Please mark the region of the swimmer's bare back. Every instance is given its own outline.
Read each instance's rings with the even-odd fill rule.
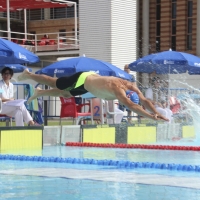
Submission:
[[[112,100],[116,99],[116,94],[114,93],[118,90],[122,89],[124,92],[124,94],[127,89],[128,91],[128,86],[132,83],[130,82],[116,77],[108,76],[101,76],[96,74],[92,74],[87,77],[85,81],[84,86],[86,90],[94,95],[99,98],[101,98],[107,100]],[[135,86],[135,90],[138,91],[138,90]]]

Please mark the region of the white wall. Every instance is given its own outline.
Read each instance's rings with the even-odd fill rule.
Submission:
[[[79,32],[80,56],[84,54],[89,57],[100,59],[110,62],[111,60],[111,9],[111,5],[110,1],[104,0],[88,0],[86,1],[79,1]]]
[[[79,1],[79,15],[80,37],[80,55],[85,54],[86,56],[104,60],[113,64],[123,69],[124,65],[136,60],[137,56],[137,0],[116,1],[104,0],[89,0],[85,1]]]

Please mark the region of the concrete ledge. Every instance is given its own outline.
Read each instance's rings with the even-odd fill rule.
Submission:
[[[61,138],[61,144],[65,144],[67,142],[80,142],[81,140],[81,130],[80,125],[69,125],[65,126],[62,126],[61,133],[62,131]]]
[[[43,145],[48,146],[55,145],[59,145],[60,143],[61,130],[61,126],[46,126],[44,127],[43,136]]]

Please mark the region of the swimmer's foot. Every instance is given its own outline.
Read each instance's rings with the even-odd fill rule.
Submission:
[[[38,87],[37,87],[34,92],[33,96],[32,96],[28,99],[27,104],[30,104],[32,100],[33,100],[40,96],[39,94],[42,89]]]
[[[18,76],[17,80],[18,78],[18,81],[26,80],[28,77],[29,72],[30,73],[28,69],[26,69]]]

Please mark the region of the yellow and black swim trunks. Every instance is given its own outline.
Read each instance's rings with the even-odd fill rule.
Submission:
[[[61,77],[57,79],[56,84],[57,88],[61,90],[69,91],[72,96],[75,96],[84,94],[88,92],[84,87],[84,84],[87,77],[88,76],[92,74],[96,74],[93,72],[78,72],[71,76],[67,77]]]

